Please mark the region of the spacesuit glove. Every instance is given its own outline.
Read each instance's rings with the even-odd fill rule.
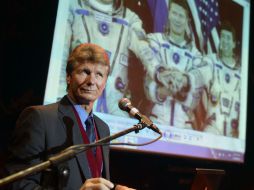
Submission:
[[[161,94],[161,96],[165,96],[166,93],[169,96],[174,96],[178,97],[182,95],[180,94],[186,93],[188,92],[190,87],[188,75],[184,72],[177,70],[179,69],[160,66],[162,67],[158,67],[157,70],[155,77],[156,81],[157,82],[159,86],[164,87],[163,89],[161,88],[157,88],[159,89],[157,90],[162,92],[157,94]],[[165,92],[165,88],[167,89],[167,93]],[[182,97],[179,98],[182,99]]]

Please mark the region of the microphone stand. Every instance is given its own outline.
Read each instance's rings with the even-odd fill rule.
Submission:
[[[51,166],[56,166],[56,165],[65,161],[69,160],[74,157],[78,154],[90,148],[95,146],[99,146],[103,143],[107,143],[117,138],[127,134],[134,131],[137,133],[141,130],[148,126],[147,125],[141,122],[137,124],[132,126],[132,127],[107,137],[101,139],[93,143],[86,145],[85,145],[78,149],[75,149],[75,145],[69,147],[65,149],[59,153],[51,157],[46,161],[40,163],[18,172],[1,179],[0,180],[0,187],[23,178],[29,175],[39,172],[48,168]],[[68,175],[68,170],[62,170],[63,174],[61,175],[65,176]]]

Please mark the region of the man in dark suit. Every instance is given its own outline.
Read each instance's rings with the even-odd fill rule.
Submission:
[[[110,135],[108,126],[99,118],[93,114],[92,109],[94,103],[101,94],[105,87],[110,68],[109,60],[106,52],[99,46],[92,44],[82,44],[73,50],[69,57],[66,69],[67,93],[59,102],[44,106],[33,106],[26,109],[22,112],[17,122],[17,127],[10,148],[10,158],[6,167],[9,173],[14,173],[22,169],[41,162],[56,153],[72,145],[79,144],[87,144]],[[53,167],[53,172],[43,172],[27,177],[12,184],[12,189],[41,189],[51,186],[48,184],[56,185],[60,188],[69,190],[74,189],[88,190],[99,189],[106,190],[115,187],[113,183],[109,181],[109,146],[101,146],[80,153],[68,161]],[[63,167],[67,167],[71,171],[66,179],[57,172]],[[114,188],[122,190],[130,189],[124,186],[118,185]]]

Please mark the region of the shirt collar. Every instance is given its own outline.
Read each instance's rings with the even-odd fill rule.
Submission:
[[[89,116],[92,117],[93,117],[93,115],[92,110],[90,114],[86,112],[86,111],[80,104],[76,104],[73,100],[72,102],[72,99],[67,95],[68,98],[71,103],[78,114],[80,119],[82,123],[86,123],[85,122]]]

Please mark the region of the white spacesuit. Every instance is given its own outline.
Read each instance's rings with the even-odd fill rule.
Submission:
[[[213,62],[214,70],[214,80],[210,88],[210,93],[208,112],[209,117],[208,118],[208,123],[215,127],[219,130],[219,134],[223,135],[228,136],[238,137],[239,127],[240,102],[240,83],[241,79],[239,67],[231,68],[223,63],[215,53],[209,56]]]
[[[127,72],[128,66],[129,50],[135,53],[136,57],[141,57],[144,65],[148,70],[153,68],[151,61],[153,57],[146,41],[144,41],[146,35],[142,27],[142,22],[136,14],[124,6],[122,1],[117,1],[121,3],[116,7],[113,2],[104,4],[102,0],[80,0],[78,1],[74,1],[70,7],[70,13],[68,21],[69,26],[66,34],[65,53],[63,63],[62,76],[60,81],[61,87],[59,90],[59,96],[62,96],[65,92],[65,73],[64,71],[66,60],[70,51],[81,43],[93,43],[99,45],[107,51],[110,59],[111,69],[105,90],[95,105],[95,109],[94,110],[108,113],[116,115],[127,115],[123,112],[118,108],[118,101],[123,97],[128,95],[128,83]],[[146,65],[150,64],[149,68]]]
[[[173,126],[183,128],[192,128],[194,118],[192,110],[195,108],[200,100],[202,93],[204,89],[212,78],[211,65],[208,65],[206,61],[204,61],[200,53],[191,42],[183,41],[183,43],[179,45],[173,43],[170,39],[170,37],[165,34],[160,33],[150,34],[149,33],[148,38],[151,46],[160,61],[158,62],[164,63],[168,67],[174,69],[174,68],[182,72],[185,72],[189,79],[189,91],[185,97],[167,96],[163,99],[159,99],[157,91],[160,85],[158,82],[152,80],[148,81],[147,79],[146,90],[147,94],[150,98],[155,104],[152,110],[151,119],[156,122],[161,124]],[[173,84],[177,80],[175,76],[172,80]]]

